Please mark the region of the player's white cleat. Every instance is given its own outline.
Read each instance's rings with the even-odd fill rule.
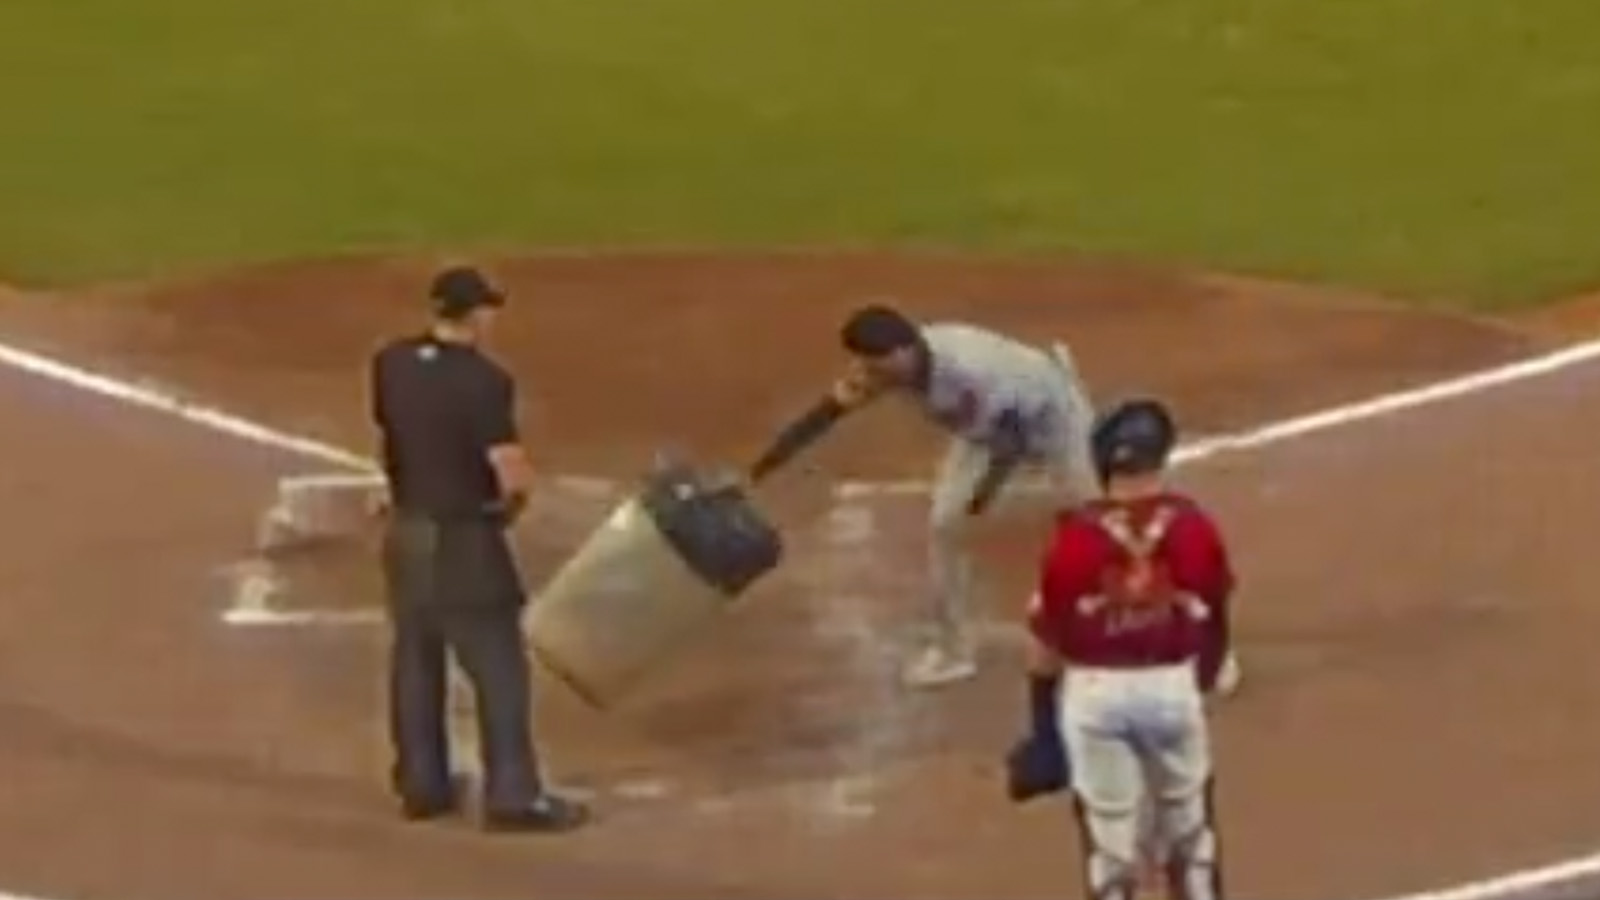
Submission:
[[[909,687],[921,689],[931,689],[969,679],[976,675],[978,667],[975,659],[970,651],[954,651],[941,645],[936,644],[928,647],[909,660],[902,673],[903,682]]]

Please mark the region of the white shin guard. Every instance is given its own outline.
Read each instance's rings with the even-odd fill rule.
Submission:
[[[1177,800],[1162,800],[1157,803],[1160,831],[1166,838],[1166,872],[1170,897],[1174,900],[1221,900],[1220,847],[1213,821],[1210,785],[1197,794]]]
[[[1079,800],[1078,813],[1085,856],[1085,874],[1090,900],[1135,900],[1139,887],[1140,834],[1137,815],[1134,810],[1113,812],[1091,809]]]

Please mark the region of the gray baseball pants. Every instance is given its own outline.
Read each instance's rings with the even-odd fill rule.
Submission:
[[[1094,413],[1089,396],[1068,348],[1057,342],[1050,349],[1059,374],[1054,391],[1052,425],[1041,441],[1042,451],[1013,476],[1043,475],[1043,484],[1008,484],[985,515],[1036,518],[1041,529],[1048,530],[1050,516],[1057,510],[1098,496],[1100,488],[1092,461],[1090,439]],[[929,574],[932,585],[930,615],[937,640],[952,649],[964,649],[968,641],[975,573],[968,543],[971,517],[965,509],[990,462],[990,451],[978,443],[953,437],[935,474],[931,500]]]

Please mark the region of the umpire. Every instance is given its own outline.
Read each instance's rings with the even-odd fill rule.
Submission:
[[[382,558],[392,630],[389,694],[394,786],[405,818],[426,821],[457,812],[462,799],[451,771],[447,718],[447,657],[453,655],[475,689],[484,781],[482,803],[483,826],[492,830],[551,832],[572,830],[588,820],[586,807],[544,789],[530,732],[530,676],[520,623],[525,594],[505,532],[523,508],[531,485],[531,470],[515,424],[512,377],[478,348],[505,302],[505,295],[474,268],[460,267],[441,271],[432,283],[433,323],[425,334],[392,340],[373,357],[371,371],[372,414],[379,430],[390,501]]]

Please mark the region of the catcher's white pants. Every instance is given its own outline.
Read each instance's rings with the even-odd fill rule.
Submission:
[[[1218,851],[1210,800],[1212,764],[1207,720],[1192,664],[1133,669],[1070,669],[1062,682],[1061,725],[1087,850],[1086,873],[1092,899],[1133,897],[1144,863],[1159,861],[1166,865],[1182,900],[1218,900]]]
[[[1008,484],[986,514],[994,516],[1038,518],[1042,534],[1048,532],[1050,516],[1058,509],[1096,497],[1100,491],[1091,458],[1089,437],[1094,412],[1074,361],[1064,345],[1053,345],[1051,354],[1061,375],[1055,383],[1053,429],[1046,435],[1037,436],[1044,449],[1037,460],[1026,465],[1013,476],[1044,475],[1045,490]],[[984,446],[962,438],[952,438],[934,476],[930,511],[930,544],[931,618],[937,630],[937,640],[951,649],[964,645],[974,578],[973,561],[967,546],[968,503],[990,464],[991,452]]]

